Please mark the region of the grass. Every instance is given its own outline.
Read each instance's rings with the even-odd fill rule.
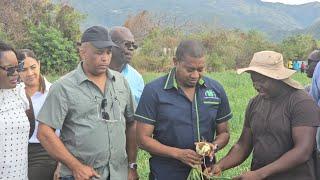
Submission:
[[[230,149],[232,145],[236,142],[240,135],[242,130],[244,114],[247,104],[250,98],[254,96],[256,93],[252,86],[250,77],[246,72],[242,75],[238,75],[232,71],[226,71],[228,72],[211,73],[206,75],[220,82],[224,87],[228,97],[233,114],[233,118],[229,122],[231,137],[228,145],[222,150],[217,153],[218,160],[219,159],[226,155]],[[139,175],[141,180],[147,180],[149,172],[149,154],[141,149],[138,154],[138,162],[139,166],[138,169]],[[238,167],[225,171],[223,175],[228,177],[232,177],[240,174],[245,171],[249,170],[250,167],[251,157]],[[296,73],[293,78],[298,81],[305,85],[310,84],[310,79],[307,78],[305,74]],[[146,83],[147,83],[158,77],[164,74],[154,73],[144,73],[143,76]],[[58,78],[50,76],[47,78],[52,81]]]

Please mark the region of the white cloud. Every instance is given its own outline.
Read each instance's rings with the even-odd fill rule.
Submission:
[[[303,4],[305,3],[317,1],[320,2],[320,0],[263,0],[261,1],[268,2],[280,2],[286,4]]]

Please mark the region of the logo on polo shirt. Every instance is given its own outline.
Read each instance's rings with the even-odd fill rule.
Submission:
[[[205,98],[212,98],[216,97],[216,94],[213,90],[209,89],[210,90],[206,90],[205,93]]]

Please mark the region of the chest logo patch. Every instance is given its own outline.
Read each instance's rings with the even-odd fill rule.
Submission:
[[[206,90],[205,93],[205,98],[215,98],[216,96],[216,94],[213,90],[209,89],[210,90]]]

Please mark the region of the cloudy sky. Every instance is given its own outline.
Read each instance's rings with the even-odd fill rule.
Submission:
[[[261,1],[270,2],[279,2],[287,4],[301,4],[310,2],[319,1],[320,3],[320,0],[263,0]]]

